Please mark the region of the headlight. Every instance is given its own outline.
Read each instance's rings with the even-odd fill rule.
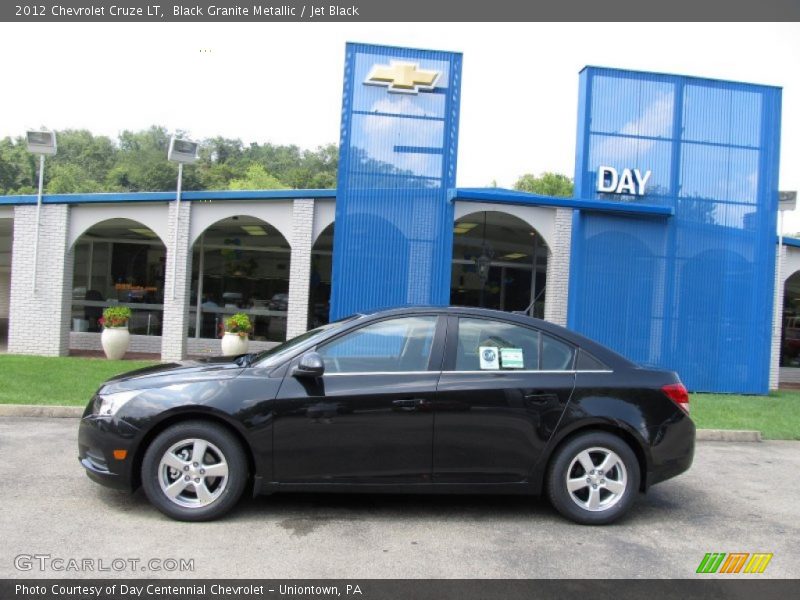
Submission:
[[[134,390],[132,391],[126,391],[110,394],[99,395],[99,406],[96,410],[96,414],[103,416],[114,416],[122,406],[141,392],[141,390]]]

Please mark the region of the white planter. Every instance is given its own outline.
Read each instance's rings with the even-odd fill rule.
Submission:
[[[123,358],[129,346],[130,340],[130,334],[127,327],[108,327],[103,330],[101,337],[102,346],[107,358],[111,360],[119,360]]]
[[[239,336],[238,334],[226,332],[221,341],[222,354],[225,356],[234,356],[247,353],[249,345],[249,338],[246,336]]]

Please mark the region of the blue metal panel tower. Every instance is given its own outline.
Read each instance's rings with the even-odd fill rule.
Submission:
[[[676,370],[691,390],[764,394],[768,391],[774,275],[781,92],[779,88],[686,77],[588,67],[581,74],[575,181],[575,197],[619,203],[645,203],[674,207],[675,216],[663,222],[575,211],[570,284],[569,326],[612,347],[636,361]],[[613,186],[615,176],[627,169],[638,169],[641,175],[651,172],[644,190]]]
[[[447,196],[455,184],[460,95],[461,54],[348,43],[346,49],[332,278],[331,319],[336,319],[356,312],[403,304],[426,304],[443,305],[448,304],[452,248],[453,207]]]

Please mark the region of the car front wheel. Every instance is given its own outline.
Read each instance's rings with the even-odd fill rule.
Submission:
[[[234,435],[221,426],[207,422],[193,421],[178,424],[168,428],[156,437],[146,451],[142,465],[142,484],[149,501],[163,513],[175,519],[187,521],[202,521],[215,519],[226,513],[237,503],[243,492],[247,481],[247,463],[243,449]]]
[[[553,458],[548,472],[547,483],[548,496],[552,504],[563,516],[582,524],[606,524],[614,521],[626,513],[633,503],[638,492],[640,483],[640,469],[635,455],[627,443],[617,436],[603,432],[588,432],[571,439],[557,451]]]

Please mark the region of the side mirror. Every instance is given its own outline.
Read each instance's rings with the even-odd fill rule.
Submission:
[[[300,359],[300,361],[293,371],[291,376],[298,377],[311,377],[315,378],[323,376],[325,369],[324,363],[322,357],[316,352],[312,352],[305,353]]]

